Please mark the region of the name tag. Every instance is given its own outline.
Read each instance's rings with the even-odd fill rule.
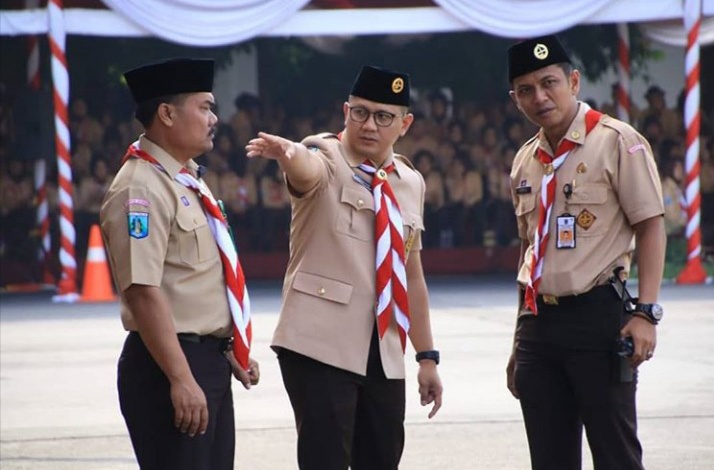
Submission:
[[[557,220],[556,247],[559,249],[572,249],[576,247],[575,226],[575,217],[570,214],[566,213],[557,217],[556,222]]]

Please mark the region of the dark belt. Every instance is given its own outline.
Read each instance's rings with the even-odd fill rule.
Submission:
[[[537,299],[538,303],[550,306],[567,305],[580,301],[587,301],[591,297],[601,296],[606,290],[612,290],[614,296],[614,292],[613,287],[609,284],[602,284],[604,285],[597,286],[586,292],[581,294],[562,296],[558,296],[547,294],[538,294]]]
[[[232,338],[218,337],[211,335],[199,335],[195,333],[178,333],[177,335],[179,340],[182,341],[198,344],[207,344],[214,343],[218,345],[221,350],[225,350],[229,349],[232,345]]]

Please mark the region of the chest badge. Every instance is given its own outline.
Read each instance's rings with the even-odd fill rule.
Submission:
[[[578,226],[579,226],[585,230],[588,230],[594,223],[597,218],[596,216],[586,209],[583,209],[578,215],[576,221]]]
[[[579,163],[576,170],[578,174],[582,174],[586,173],[587,169],[587,164],[583,162],[582,162],[580,163]]]

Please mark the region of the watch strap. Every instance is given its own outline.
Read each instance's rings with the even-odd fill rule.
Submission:
[[[429,350],[416,353],[415,358],[417,362],[426,359],[432,360],[438,365],[440,361],[440,354],[438,350]]]
[[[654,304],[642,303],[636,303],[634,310],[634,315],[641,317],[647,320],[652,324],[657,325],[659,321],[655,316],[652,311]]]

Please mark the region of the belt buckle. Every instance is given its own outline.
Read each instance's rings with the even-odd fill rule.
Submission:
[[[548,305],[558,305],[558,297],[554,295],[546,294],[545,294],[541,297],[543,297],[543,302]]]

